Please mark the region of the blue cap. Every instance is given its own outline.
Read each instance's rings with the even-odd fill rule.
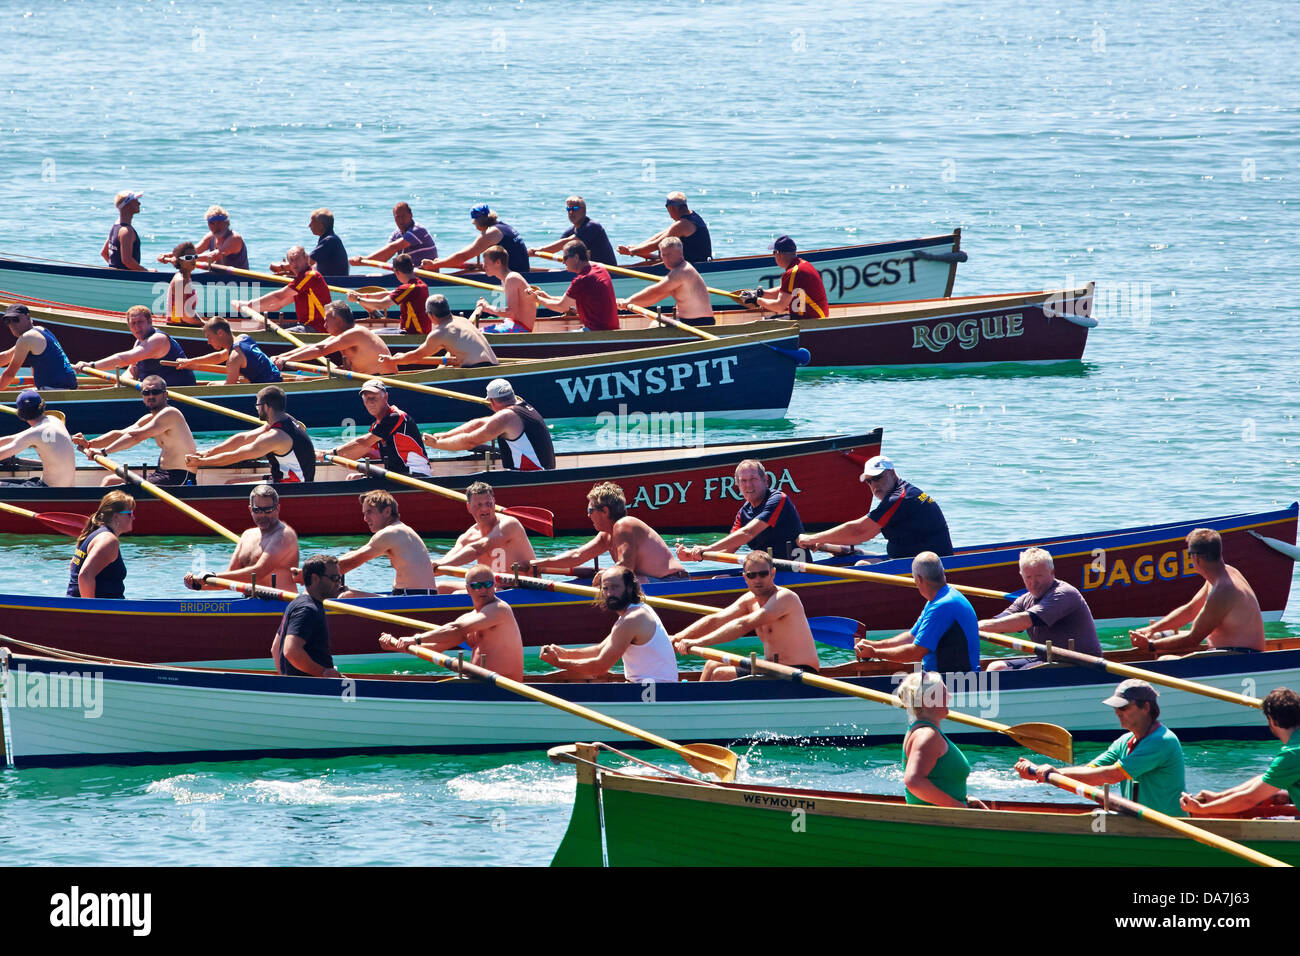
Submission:
[[[481,204],[476,206],[471,210],[470,215],[472,220],[485,217],[490,213],[490,207],[486,204]]]
[[[26,389],[19,394],[15,403],[16,407],[19,411],[23,411],[39,409],[43,403],[43,398],[37,390],[33,389]]]
[[[787,235],[782,235],[775,240],[772,246],[772,250],[776,252],[787,253],[795,253],[797,250],[797,245],[793,239]]]

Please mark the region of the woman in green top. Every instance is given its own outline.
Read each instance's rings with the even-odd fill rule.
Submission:
[[[967,779],[971,766],[960,749],[945,736],[939,726],[948,713],[948,694],[946,686],[938,673],[917,671],[909,675],[900,684],[897,695],[908,713],[910,721],[903,745],[905,796],[907,803],[932,806],[985,808],[983,804],[967,797]]]
[[[1276,688],[1265,697],[1262,708],[1271,731],[1282,743],[1281,751],[1264,773],[1225,791],[1217,792],[1202,790],[1194,795],[1183,793],[1180,802],[1183,809],[1193,816],[1214,816],[1229,815],[1272,805],[1285,805],[1288,801],[1300,808],[1300,723],[1300,695],[1287,688]]]

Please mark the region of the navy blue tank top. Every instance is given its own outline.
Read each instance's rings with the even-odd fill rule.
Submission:
[[[95,580],[95,598],[124,599],[124,582],[127,572],[126,566],[119,549],[119,554],[115,560],[99,570]],[[79,572],[94,539],[101,534],[114,534],[107,526],[100,526],[92,531],[76,549],[70,567],[70,578],[67,593],[67,597],[80,597],[78,579]]]
[[[246,242],[243,242],[239,253],[222,257],[215,261],[219,263],[234,268],[249,269],[249,262],[247,246]],[[214,244],[219,245],[222,240],[219,240],[214,237]]]
[[[124,224],[119,221],[112,226],[109,237],[109,266],[113,268],[122,269],[126,268],[122,260],[118,234],[119,230]],[[132,225],[125,226],[130,230],[132,239],[132,257],[138,265],[140,261],[140,242],[138,234]]]
[[[243,375],[252,383],[275,383],[283,381],[281,372],[257,345],[251,337],[245,334],[238,337],[235,341],[235,345],[243,354],[245,362]]]
[[[149,375],[159,375],[168,386],[192,386],[198,384],[194,374],[191,370],[162,365],[162,359],[148,358],[136,363],[135,377],[141,381]],[[178,361],[186,357],[182,347],[172,336],[166,336],[169,343],[169,350],[164,360]]]
[[[512,272],[525,273],[529,272],[530,263],[527,246],[514,228],[499,220],[494,224],[502,233],[501,245],[507,252],[509,257],[508,267]]]
[[[685,258],[694,265],[710,260],[712,256],[711,240],[707,225],[697,212],[692,211],[683,217],[686,221],[692,222],[697,228],[691,236],[682,238],[683,251]]]
[[[38,328],[46,342],[46,349],[39,355],[29,354],[27,364],[32,368],[36,389],[77,389],[76,374],[67,357],[54,335],[48,329]]]

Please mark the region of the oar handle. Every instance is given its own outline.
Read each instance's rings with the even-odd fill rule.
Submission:
[[[246,305],[239,310],[255,321],[260,321],[267,327],[297,347],[305,347],[306,343],[263,314]]]
[[[259,426],[265,424],[261,419],[203,400],[169,388],[168,397],[186,404],[252,424]],[[141,383],[126,372],[114,375],[87,365],[86,372],[106,381],[125,384],[139,391],[142,387]]]
[[[602,593],[598,588],[515,574],[493,571],[496,579],[509,585],[532,589],[594,597]],[[654,607],[697,614],[707,615],[719,612],[720,608],[646,595],[643,599],[645,603]],[[456,567],[440,567],[441,571],[457,576],[463,576],[468,573],[468,569]]]
[[[273,273],[266,273],[249,270],[213,263],[208,263],[206,269],[219,270],[233,274],[275,282],[287,285],[295,280],[291,277],[278,275]],[[339,294],[346,295],[353,290],[334,286],[326,285],[330,291]]]
[[[628,303],[629,309],[635,313],[654,321],[677,328],[704,340],[716,341],[718,336],[674,319],[669,318],[639,305]]]
[[[658,282],[663,277],[615,265],[603,264],[607,271],[618,274],[651,282]],[[713,294],[722,296],[740,302],[741,298],[738,294],[724,290],[706,286],[707,291]],[[557,254],[538,250],[534,250],[531,254],[536,256],[554,261],[562,261],[562,256]]]
[[[125,466],[120,466],[104,455],[94,453],[93,460],[112,473],[117,474],[129,483],[142,487],[154,495],[235,544],[240,543],[240,536],[220,524],[146,479],[133,473]]]
[[[356,471],[361,474],[386,479],[440,495],[447,498],[463,502],[467,500],[466,496],[462,493],[408,476],[395,473],[378,465],[354,460],[333,454],[326,453],[322,455],[323,462],[338,464]],[[499,506],[498,511],[504,510]]]
[[[500,291],[500,287],[476,280],[472,280],[457,276],[444,274],[420,268],[414,268],[414,273],[423,277],[429,278],[448,283],[483,289],[495,292]],[[361,264],[388,271],[393,271],[392,264],[371,259],[361,259]]]

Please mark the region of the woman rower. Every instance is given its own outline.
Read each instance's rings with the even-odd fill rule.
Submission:
[[[176,267],[177,274],[171,279],[167,293],[167,303],[166,312],[168,324],[178,324],[194,326],[200,326],[204,324],[197,312],[197,291],[192,280],[198,257],[195,244],[189,241],[183,241],[175,247],[169,261]]]
[[[897,696],[907,711],[910,721],[903,745],[904,778],[906,803],[933,806],[986,808],[981,802],[967,797],[967,780],[970,770],[970,763],[960,749],[945,736],[939,725],[948,713],[948,693],[946,685],[938,673],[917,671],[908,675],[899,686]]]
[[[121,555],[119,536],[132,530],[133,520],[134,498],[121,491],[111,491],[103,497],[94,515],[89,518],[77,541],[76,548],[70,567],[70,577],[67,597],[124,599],[124,581],[127,571]]]

